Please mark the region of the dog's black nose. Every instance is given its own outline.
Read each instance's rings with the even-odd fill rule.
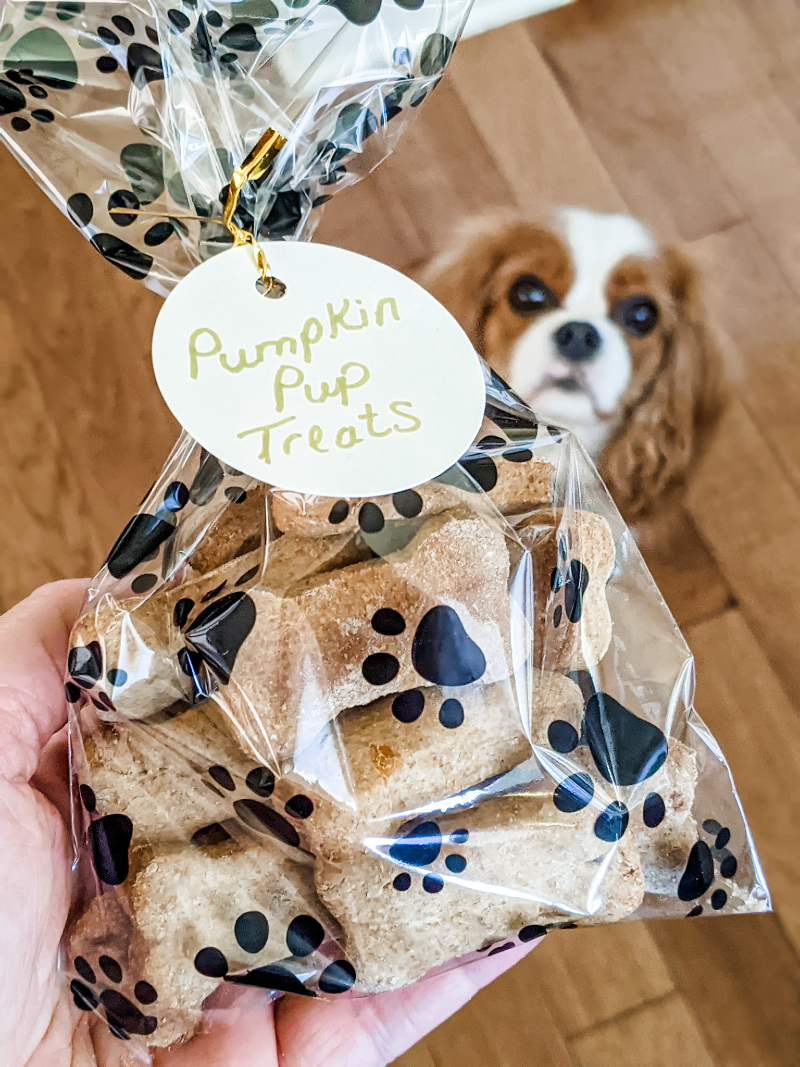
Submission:
[[[577,363],[590,361],[595,356],[602,344],[602,340],[598,331],[592,324],[585,322],[572,321],[562,325],[554,335],[554,340],[559,354],[569,361]]]

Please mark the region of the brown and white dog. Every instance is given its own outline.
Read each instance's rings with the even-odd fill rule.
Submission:
[[[485,217],[462,226],[451,247],[425,268],[420,281],[454,314],[486,360],[535,411],[540,420],[570,428],[590,452],[626,520],[640,528],[662,524],[681,497],[688,476],[720,413],[722,402],[721,363],[704,321],[694,269],[677,250],[659,247],[647,229],[634,218],[567,207],[545,224],[504,216]]]

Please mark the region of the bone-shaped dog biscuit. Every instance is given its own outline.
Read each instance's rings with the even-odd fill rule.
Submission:
[[[264,486],[257,486],[247,491],[244,500],[233,500],[217,519],[190,557],[191,567],[201,575],[217,569],[226,563],[251,552],[260,550],[260,545],[267,537],[266,508],[266,491]]]
[[[508,594],[509,557],[504,533],[491,522],[464,508],[430,518],[405,549],[374,561],[319,575],[293,597],[280,598],[259,587],[250,592],[251,607],[237,608],[243,616],[246,608],[251,628],[239,643],[224,696],[237,719],[251,711],[258,717],[278,759],[285,759],[308,745],[328,722],[343,710],[368,703],[381,696],[432,683],[458,690],[479,680],[486,684],[507,678],[511,670],[510,623],[512,607]],[[194,633],[190,626],[188,636],[202,654],[214,659],[213,638]]]
[[[175,715],[148,725],[137,723],[101,724],[83,740],[87,764],[86,784],[93,790],[97,809],[101,814],[121,814],[130,819],[133,827],[132,844],[156,847],[187,842],[191,837],[235,816],[231,800],[236,789],[262,797],[271,793],[274,782],[273,775],[234,743],[220,709],[210,701],[196,707],[181,706]]]
[[[189,848],[157,854],[137,877],[130,894],[134,920],[147,948],[140,975],[159,993],[153,1010],[160,1022],[149,1042],[159,1046],[170,1044],[198,1019],[202,1002],[222,981],[285,959],[315,960],[315,966],[324,969],[330,962],[317,955],[317,949],[333,935],[335,925],[315,894],[311,859],[298,852],[292,855],[276,842],[244,847],[230,843],[202,849]],[[290,970],[263,974],[264,983],[279,989],[292,987]],[[249,982],[260,984],[257,976]]]
[[[367,848],[353,849],[333,862],[317,861],[316,882],[320,897],[345,930],[347,955],[357,971],[359,988],[367,992],[394,989],[414,981],[430,969],[501,938],[513,937],[541,917],[545,910],[559,909],[562,920],[601,916],[611,922],[633,912],[643,900],[643,882],[637,851],[630,837],[610,846],[593,833],[597,813],[590,808],[568,815],[556,809],[550,792],[486,800],[473,808],[440,816],[425,816],[391,834],[378,824],[374,838],[365,840]]]
[[[603,517],[590,511],[542,510],[525,519],[516,529],[521,542],[532,553],[534,573],[535,663],[543,669],[568,671],[595,665],[603,658],[611,641],[612,625],[605,588],[615,563],[615,547],[611,529]]]
[[[353,535],[340,535],[330,538],[304,538],[288,535],[270,543],[265,566],[260,551],[240,556],[215,570],[147,596],[117,601],[104,594],[76,624],[68,666],[75,682],[82,687],[100,686],[118,714],[133,719],[145,718],[179,700],[194,699],[196,686],[192,685],[191,670],[187,675],[185,659],[176,655],[185,644],[180,630],[194,608],[198,614],[206,601],[241,590],[258,581],[264,591],[283,596],[304,579],[369,558],[371,554],[366,545]]]
[[[307,495],[281,490],[273,491],[271,499],[272,516],[279,529],[309,536],[322,536],[337,532],[364,530],[367,534],[377,532],[388,522],[437,514],[467,502],[471,494],[478,491],[475,483],[487,492],[488,499],[504,514],[518,514],[551,502],[554,466],[521,446],[509,444],[505,449],[502,437],[490,437],[484,453],[474,452],[459,464],[469,477],[455,477],[456,485],[433,481],[389,496],[347,500]]]
[[[633,786],[605,785],[606,794],[623,804],[630,813],[629,828],[640,854],[647,892],[675,896],[681,874],[685,867],[690,850],[698,838],[697,822],[692,811],[698,774],[695,753],[679,740],[669,738],[667,758],[654,774]],[[590,773],[597,773],[587,749],[581,747],[569,757]]]
[[[641,856],[647,892],[671,895],[675,894],[690,851],[698,837],[697,822],[692,812],[698,773],[695,754],[681,742],[670,739],[668,758],[660,770],[640,788],[641,808],[636,804],[632,825],[633,835]]]
[[[320,769],[316,777],[324,782],[325,767],[333,761],[344,766],[350,787],[349,796],[336,800],[317,798],[313,813],[302,823],[309,851],[332,858],[357,842],[366,824],[376,820],[392,822],[411,809],[446,798],[502,774],[533,756],[531,746],[549,745],[548,730],[554,723],[579,735],[584,702],[579,688],[564,676],[531,671],[529,710],[519,705],[526,698],[507,682],[486,687],[472,686],[455,696],[437,687],[414,689],[341,714],[331,728],[330,747],[319,746]]]

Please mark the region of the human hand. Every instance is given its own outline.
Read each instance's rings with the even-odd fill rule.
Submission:
[[[68,913],[70,854],[65,823],[70,802],[65,732],[66,710],[63,683],[70,630],[80,610],[87,582],[64,581],[41,588],[0,618],[0,961],[0,1047],[3,1067],[117,1067],[124,1047],[109,1046],[109,1031],[99,1018],[78,1012],[56,967],[58,948]],[[272,1002],[262,989],[231,990],[232,1003],[206,1012],[200,1034],[181,1047],[153,1054],[154,1067],[356,1067],[384,1067],[466,1003],[477,992],[534,947],[535,942],[428,979],[397,992],[337,1002],[314,1001],[289,995]]]

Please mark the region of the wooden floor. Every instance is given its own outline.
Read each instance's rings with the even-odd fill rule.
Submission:
[[[461,216],[491,207],[564,202],[635,212],[688,250],[706,270],[711,312],[722,334],[736,395],[713,450],[697,477],[690,499],[691,529],[683,565],[658,574],[699,662],[698,706],[730,759],[773,893],[777,912],[772,916],[642,924],[555,933],[535,953],[399,1062],[406,1067],[784,1067],[800,1064],[800,654],[800,7],[795,0],[578,0],[572,7],[465,42],[445,79],[392,159],[369,180],[330,204],[320,236],[402,267],[426,259]],[[107,265],[54,210],[8,155],[0,156],[0,552],[0,600],[6,608],[46,579],[92,572],[152,481],[177,431],[156,391],[147,352],[159,300]]]

